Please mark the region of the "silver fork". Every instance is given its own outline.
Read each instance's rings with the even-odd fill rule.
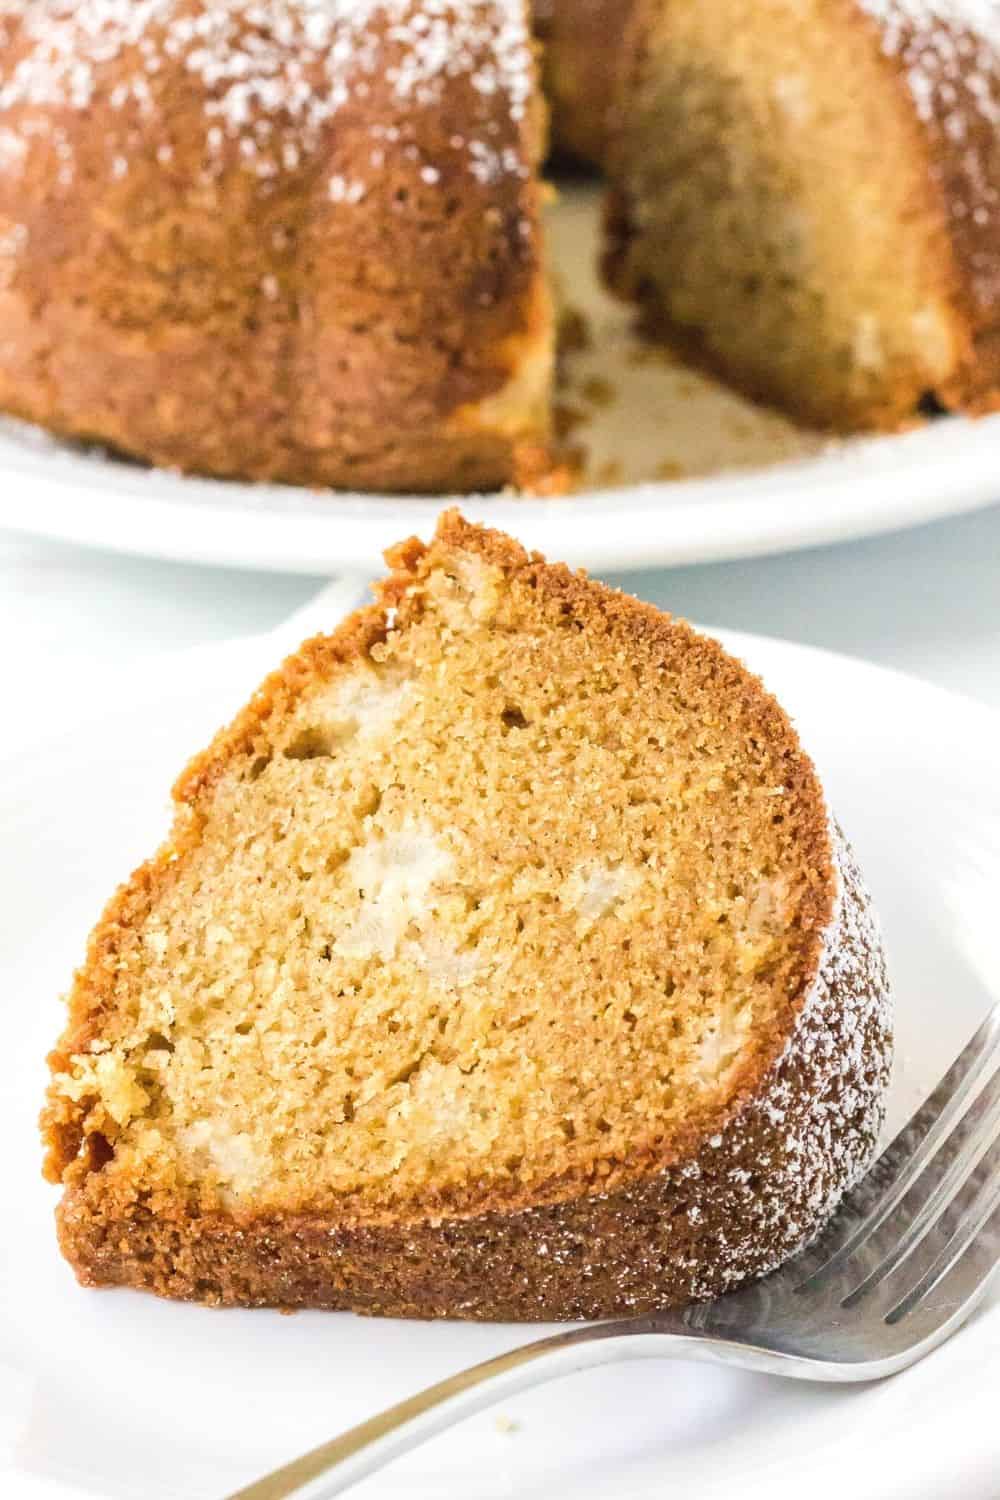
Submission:
[[[233,1494],[228,1500],[326,1500],[452,1424],[521,1390],[597,1365],[631,1359],[666,1357],[712,1361],[807,1380],[851,1383],[887,1377],[918,1361],[955,1332],[972,1311],[1000,1262],[1000,1004],[996,1005],[925,1103],[887,1148],[812,1246],[767,1279],[718,1300],[649,1316],[582,1326],[513,1350],[438,1383]]]

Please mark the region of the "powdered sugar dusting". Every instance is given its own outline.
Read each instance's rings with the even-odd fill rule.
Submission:
[[[99,98],[116,110],[134,109],[144,116],[154,115],[157,76],[174,68],[197,82],[202,91],[206,149],[211,157],[233,141],[247,164],[266,177],[278,170],[267,149],[272,123],[295,127],[299,140],[285,139],[283,167],[315,147],[324,128],[352,100],[365,98],[375,77],[386,80],[401,116],[438,105],[451,79],[466,78],[477,95],[499,98],[515,123],[523,119],[533,87],[532,53],[523,0],[10,0],[0,18],[0,110],[87,111]],[[478,176],[481,161],[473,147],[496,153],[495,143],[470,141],[469,161]],[[5,73],[2,58],[14,46],[19,60]]]
[[[883,50],[903,68],[917,112],[936,144],[931,166],[946,197],[948,210],[963,242],[971,290],[978,303],[988,309],[1000,302],[1000,7],[992,0],[861,0],[862,8],[880,24]]]
[[[714,1264],[701,1264],[692,1256],[690,1296],[709,1296],[774,1269],[812,1240],[867,1169],[877,1148],[891,1060],[891,1014],[890,993],[878,920],[853,855],[837,825],[831,825],[831,844],[838,884],[834,915],[824,937],[822,962],[794,1030],[763,1092],[700,1155],[695,1176],[700,1188],[699,1206],[713,1225]]]
[[[515,1218],[521,1256],[534,1243],[539,1260],[531,1274],[531,1297],[539,1315],[572,1306],[580,1316],[600,1316],[715,1296],[775,1269],[814,1238],[874,1158],[881,1128],[892,1052],[889,991],[879,927],[854,858],[836,826],[830,838],[839,883],[835,909],[824,939],[819,969],[785,1050],[752,1101],[720,1132],[711,1136],[697,1156],[647,1181],[577,1202],[527,1210]],[[509,1252],[505,1226],[470,1226],[452,1226],[441,1257],[454,1257],[456,1275],[473,1255],[484,1286],[502,1285]],[[526,1314],[525,1287],[517,1283],[519,1314]],[[457,1310],[482,1310],[482,1299],[476,1296]],[[441,1265],[443,1281],[452,1268]]]
[[[949,32],[971,32],[994,44],[1000,43],[1000,13],[994,0],[861,0],[862,7],[885,28],[886,45],[889,50],[898,50],[907,34],[917,31],[925,45],[939,47]]]
[[[785,1231],[799,1229],[799,1243],[775,1258],[775,1266],[810,1240],[869,1166],[878,1138],[891,1051],[891,1015],[890,994],[877,915],[852,854],[838,826],[831,825],[831,843],[838,883],[835,914],[826,934],[819,972],[764,1099],[751,1110],[762,1113],[771,1126],[783,1131],[783,1160],[770,1185],[773,1208],[783,1215],[782,1199],[800,1197],[799,1220],[786,1222]],[[803,1109],[800,1069],[803,1062],[816,1072],[821,1083]]]
[[[892,1052],[889,991],[878,923],[854,859],[838,828],[831,828],[831,847],[839,884],[832,919],[824,935],[819,968],[784,1052],[747,1106],[691,1158],[643,1182],[561,1203],[448,1224],[447,1235],[433,1235],[434,1276],[439,1301],[422,1285],[420,1306],[425,1315],[603,1316],[652,1310],[694,1299],[710,1298],[773,1270],[812,1241],[873,1159],[880,1134]],[[415,1233],[403,1226],[391,1253],[419,1264],[429,1256],[426,1226]],[[333,1261],[354,1251],[349,1237],[332,1228],[327,1251]]]

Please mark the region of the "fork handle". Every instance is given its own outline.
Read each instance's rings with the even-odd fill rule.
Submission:
[[[226,1500],[327,1500],[439,1432],[469,1416],[524,1389],[585,1369],[626,1359],[687,1352],[683,1346],[697,1341],[663,1330],[664,1314],[659,1314],[654,1331],[644,1320],[629,1320],[581,1327],[522,1346],[450,1377],[401,1402],[233,1494]]]

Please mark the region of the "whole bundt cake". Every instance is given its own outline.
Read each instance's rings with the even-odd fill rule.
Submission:
[[[546,478],[554,339],[539,214],[545,126],[524,0],[6,0],[0,21],[0,409],[156,463],[189,471],[365,490],[462,491]],[[926,409],[986,410],[1000,401],[1000,7],[982,0],[538,0],[557,145],[602,164],[610,180],[606,274],[612,287],[641,308],[646,329],[679,345],[749,392],[829,429],[894,428]]]
[[[720,1293],[773,1268],[814,1236],[875,1152],[892,1049],[884,958],[868,895],[786,715],[748,670],[688,626],[448,514],[431,545],[403,544],[374,605],[300,648],[179,779],[171,838],[110,901],[73,987],[44,1119],[50,1178],[65,1185],[58,1219],[63,1250],[86,1285],[123,1284],[205,1302],[325,1307],[424,1317],[575,1318],[651,1309]]]
[[[537,162],[545,133],[523,0],[8,0],[0,9],[0,408],[72,437],[93,439],[158,464],[219,475],[385,490],[464,490],[502,485],[530,467],[547,435],[553,336],[539,230]]]

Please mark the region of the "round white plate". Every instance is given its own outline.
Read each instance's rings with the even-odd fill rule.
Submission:
[[[586,314],[592,347],[567,354],[561,404],[573,427],[571,439],[585,455],[586,489],[558,501],[498,496],[461,499],[468,517],[512,531],[526,543],[576,565],[606,570],[689,563],[770,553],[890,531],[1000,501],[1000,414],[980,420],[943,419],[906,434],[829,444],[674,361],[636,344],[629,310],[605,295],[596,279],[599,199],[593,188],[567,187],[549,217],[552,256],[563,301]],[[58,539],[180,561],[319,574],[348,569],[379,570],[384,548],[414,532],[427,534],[446,500],[354,494],[204,480],[155,471],[53,440],[39,430],[0,417],[0,525]]]
[[[259,642],[200,650],[103,683],[86,710],[41,744],[8,755],[0,774],[3,1066],[0,1070],[0,1135],[5,1147],[0,1273],[0,1491],[7,1500],[210,1500],[432,1381],[533,1335],[532,1328],[366,1320],[345,1315],[220,1311],[161,1302],[138,1293],[81,1291],[57,1253],[51,1219],[56,1193],[39,1180],[35,1120],[44,1084],[43,1055],[61,1026],[58,998],[110,888],[157,842],[167,823],[166,790],[175,773],[271,663]],[[434,1441],[358,1487],[359,1500],[502,1500],[660,1500],[667,1494],[710,1500],[759,1500],[798,1493],[861,1500],[996,1500],[1000,1449],[995,1407],[1000,1351],[1000,1302],[994,1297],[958,1336],[918,1367],[882,1385],[837,1390],[673,1361],[596,1371],[520,1397]],[[793,711],[866,870],[884,919],[897,992],[899,1061],[891,1102],[892,1125],[906,1117],[969,1035],[1000,989],[995,907],[1000,881],[999,717],[984,707],[867,665],[770,640],[726,636]]]

